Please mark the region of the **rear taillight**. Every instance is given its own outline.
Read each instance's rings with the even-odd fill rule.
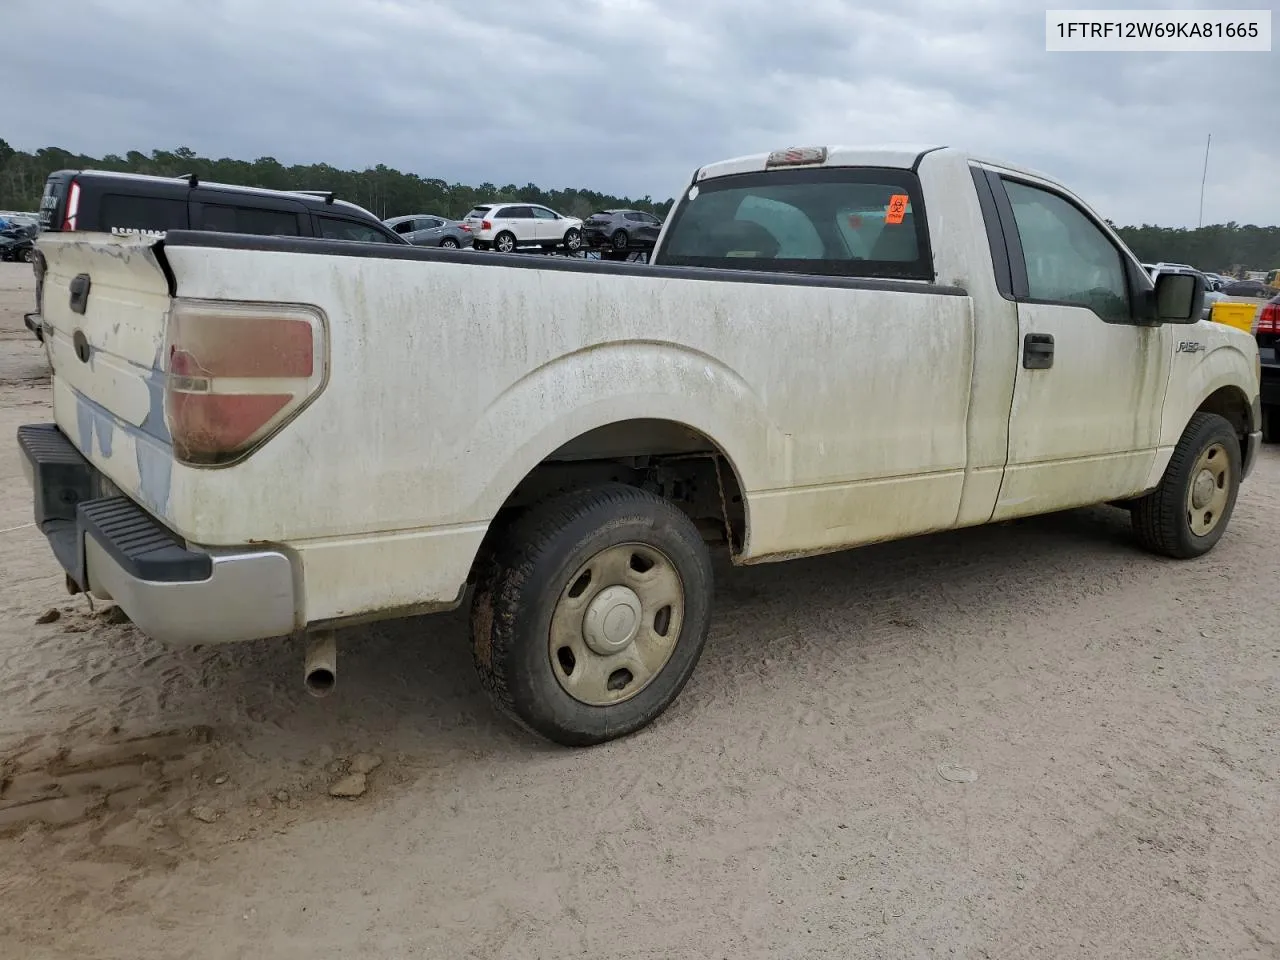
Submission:
[[[458,224],[462,230],[466,232],[471,232],[472,229],[470,225],[465,223]]]
[[[81,188],[77,180],[73,180],[70,184],[65,215],[62,229],[66,231],[73,231],[77,230],[78,209],[80,200]]]
[[[492,229],[491,221],[486,219],[482,221],[481,230],[488,230]]]
[[[1256,333],[1280,334],[1280,304],[1268,303],[1262,309],[1256,325]]]
[[[319,393],[325,379],[327,350],[324,317],[317,309],[300,305],[239,304],[205,301],[177,300],[168,317],[165,411],[176,459],[191,464],[221,465],[242,458],[275,434]]]

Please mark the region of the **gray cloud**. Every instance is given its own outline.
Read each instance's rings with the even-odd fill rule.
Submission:
[[[698,164],[794,143],[944,142],[1038,168],[1062,178],[1117,222],[1195,225],[1205,133],[1214,132],[1205,220],[1280,223],[1280,54],[1049,54],[1044,51],[1044,11],[1019,0],[901,0],[894,6],[823,0],[796,6],[776,0],[344,0],[0,0],[0,27],[12,71],[35,79],[31,95],[0,98],[0,134],[20,149],[51,145],[94,154],[185,145],[203,154],[361,167],[378,163],[452,181],[577,186],[633,195],[672,196]]]

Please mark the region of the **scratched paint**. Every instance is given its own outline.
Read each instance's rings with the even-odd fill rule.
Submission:
[[[170,448],[157,446],[140,436],[135,443],[135,451],[139,480],[137,495],[140,502],[157,515],[163,517],[168,515],[172,482],[173,462]]]
[[[141,425],[141,429],[150,436],[164,444],[171,445],[172,441],[164,411],[164,373],[161,367],[161,355],[162,347],[158,347],[152,366],[143,374],[149,397],[148,411]]]
[[[104,458],[112,457],[115,420],[109,412],[77,394],[76,410],[77,438],[79,449],[87,455],[91,455],[95,448],[95,437],[97,442],[96,448]]]

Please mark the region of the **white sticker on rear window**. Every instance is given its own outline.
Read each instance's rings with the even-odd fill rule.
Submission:
[[[696,184],[689,189],[688,194],[688,198],[690,201],[695,200],[699,193],[699,189]]]

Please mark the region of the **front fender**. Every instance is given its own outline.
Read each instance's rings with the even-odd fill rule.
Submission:
[[[1171,447],[1177,443],[1191,417],[1212,394],[1225,387],[1237,389],[1251,411],[1250,418],[1257,417],[1259,410],[1257,405],[1260,389],[1258,377],[1256,340],[1248,334],[1217,324],[1221,331],[1211,331],[1203,338],[1208,341],[1205,351],[1199,355],[1178,351],[1181,342],[1194,341],[1195,337],[1175,337],[1174,354],[1161,424],[1161,447]],[[1261,428],[1257,421],[1252,424],[1253,431]]]
[[[1238,391],[1250,412],[1251,432],[1261,429],[1256,341],[1248,334],[1221,324],[1202,321],[1172,340],[1173,357],[1162,415],[1159,446],[1148,477],[1147,488],[1152,489],[1160,482],[1177,443],[1194,413],[1217,391],[1228,388]],[[1180,348],[1180,343],[1205,343],[1204,352],[1189,352]]]

